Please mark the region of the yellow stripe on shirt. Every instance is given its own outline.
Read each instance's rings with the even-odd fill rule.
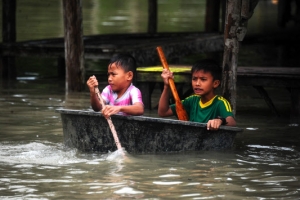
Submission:
[[[201,99],[199,103],[199,104],[201,108],[204,108],[212,104],[212,103],[216,97],[218,95],[215,95],[212,99],[207,102],[203,104],[201,101]]]
[[[225,105],[226,109],[228,112],[232,112],[232,109],[228,101],[223,97],[219,96],[218,99],[222,101],[223,101],[224,105]]]

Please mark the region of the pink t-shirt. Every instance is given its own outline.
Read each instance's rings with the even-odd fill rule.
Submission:
[[[103,90],[101,94],[102,97],[106,105],[120,106],[123,105],[132,105],[135,103],[139,102],[143,104],[142,99],[142,95],[139,89],[132,84],[128,87],[128,88],[126,92],[119,98],[117,100],[117,93],[113,92],[110,85],[106,86]],[[117,114],[127,115],[126,113],[120,112]]]

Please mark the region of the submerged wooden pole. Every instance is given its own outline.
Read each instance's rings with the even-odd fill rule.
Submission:
[[[7,44],[16,42],[16,0],[3,0],[2,3],[2,42]],[[1,60],[0,68],[2,75],[3,80],[9,79],[15,79],[17,75],[16,73],[15,58],[14,56],[0,56]]]
[[[239,42],[243,40],[246,34],[247,28],[247,23],[253,14],[254,9],[259,1],[257,0],[226,0],[226,13],[225,17],[224,38],[224,46],[223,61],[222,65],[223,69],[222,86],[222,94],[231,104],[234,115],[236,112],[236,96],[237,68],[238,62]]]
[[[206,0],[206,7],[205,24],[205,31],[208,32],[217,32],[219,31],[219,27],[220,9],[220,0]]]
[[[148,33],[153,34],[157,32],[157,0],[148,0]]]
[[[82,29],[82,11],[81,0],[63,0],[64,29],[65,47],[66,76],[66,91],[82,91],[84,88],[85,79],[84,58],[83,32]]]

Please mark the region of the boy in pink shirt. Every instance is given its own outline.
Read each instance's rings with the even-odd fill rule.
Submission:
[[[90,92],[91,105],[94,111],[98,112],[98,111],[102,110],[102,114],[107,118],[114,114],[133,115],[143,115],[144,111],[144,106],[142,100],[142,96],[140,90],[132,84],[133,77],[136,71],[136,64],[135,60],[132,56],[125,54],[117,54],[112,57],[108,65],[108,81],[109,85],[104,88],[101,94],[102,97],[105,102],[106,106],[102,107],[95,92],[95,87],[98,87],[98,82],[95,76],[90,77],[87,82]]]

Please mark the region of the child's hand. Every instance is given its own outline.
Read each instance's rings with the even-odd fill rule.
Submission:
[[[163,69],[161,76],[163,79],[165,85],[169,85],[169,78],[173,79],[174,78],[173,74],[174,73],[169,70],[165,69]]]
[[[222,123],[222,120],[220,119],[211,119],[213,120],[209,120],[207,123],[207,130],[218,130]]]
[[[92,76],[88,79],[87,84],[89,88],[90,91],[93,92],[95,87],[99,86],[98,85],[98,82],[95,76],[94,75]]]
[[[116,114],[119,112],[120,112],[121,107],[119,106],[114,106],[106,105],[102,110],[102,114],[106,119],[110,117],[111,115]]]

